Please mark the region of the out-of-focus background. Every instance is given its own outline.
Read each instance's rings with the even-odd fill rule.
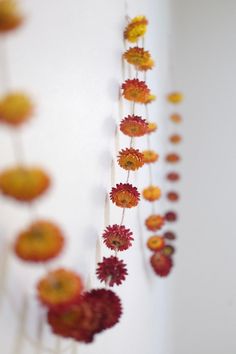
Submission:
[[[96,337],[95,343],[90,345],[74,344],[51,336],[35,297],[34,287],[37,279],[45,273],[45,267],[24,265],[5,251],[5,243],[14,239],[15,234],[31,220],[33,214],[25,207],[19,207],[1,197],[0,204],[1,269],[0,280],[0,352],[6,354],[42,354],[46,346],[52,353],[115,354],[123,352],[141,354],[235,354],[236,306],[236,283],[233,272],[234,264],[234,181],[236,171],[233,167],[235,157],[235,123],[234,84],[236,53],[235,35],[236,3],[232,0],[168,0],[129,0],[128,2],[109,0],[79,2],[75,0],[48,1],[22,0],[21,5],[27,17],[25,25],[6,40],[0,37],[0,91],[22,89],[32,95],[36,105],[36,116],[21,132],[26,162],[44,166],[51,174],[54,182],[51,192],[36,204],[35,216],[51,218],[60,224],[68,238],[67,247],[63,255],[51,265],[73,267],[93,286],[99,286],[94,276],[96,237],[101,234],[108,217],[108,210],[104,206],[105,197],[113,182],[123,181],[126,175],[117,167],[111,170],[111,161],[115,154],[117,145],[125,148],[129,141],[124,137],[115,138],[115,127],[120,118],[118,99],[118,87],[129,72],[122,72],[121,54],[124,50],[122,35],[127,13],[131,18],[143,13],[150,22],[145,42],[157,64],[146,80],[158,99],[150,108],[150,115],[160,126],[158,133],[152,140],[153,146],[161,155],[165,152],[169,113],[164,96],[171,90],[182,90],[186,98],[180,109],[184,119],[183,130],[184,141],[180,148],[183,159],[179,168],[182,176],[177,248],[174,260],[175,266],[170,276],[164,279],[154,276],[148,264],[149,252],[142,253],[140,243],[147,235],[143,227],[140,229],[136,211],[128,211],[125,222],[135,233],[135,244],[121,257],[128,263],[129,277],[122,287],[114,289],[122,297],[124,312],[120,324]],[[0,169],[14,163],[11,131],[0,127]],[[145,186],[148,171],[144,171],[130,180],[141,188]],[[158,183],[163,188],[163,165],[161,161],[154,173]],[[110,221],[115,224],[120,218],[120,210],[111,206]],[[143,220],[150,212],[149,205],[143,201],[141,206]],[[136,142],[137,147],[144,148],[146,143],[141,139]],[[168,207],[165,203],[160,202],[160,211]],[[124,106],[124,113],[128,112],[128,106]],[[145,113],[139,108],[139,114]]]

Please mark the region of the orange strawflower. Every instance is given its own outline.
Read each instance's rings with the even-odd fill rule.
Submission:
[[[137,103],[141,103],[145,104],[150,98],[150,90],[144,81],[140,81],[139,79],[128,79],[122,84],[122,88],[123,90],[122,94],[127,100],[132,101]]]
[[[144,151],[143,152],[144,158],[144,162],[147,163],[153,163],[157,161],[159,157],[159,155],[155,152],[151,150],[146,150]]]
[[[129,42],[134,43],[146,33],[147,27],[148,22],[145,16],[138,16],[134,18],[133,18],[126,27],[124,31],[124,38],[129,41]]]
[[[31,167],[20,166],[7,169],[0,174],[0,191],[5,195],[19,201],[31,202],[45,193],[48,188],[50,184],[50,180],[48,175],[44,171],[39,168]]]
[[[118,160],[119,166],[126,170],[131,170],[133,171],[138,169],[143,166],[144,163],[143,158],[143,154],[138,150],[131,148],[126,148],[125,150],[121,150],[119,153]]]
[[[178,193],[174,191],[171,191],[166,194],[168,195],[166,195],[168,200],[172,202],[175,202],[179,200],[179,195]]]
[[[18,126],[29,119],[31,116],[33,112],[33,105],[29,97],[23,93],[19,92],[14,92],[16,93],[10,93],[3,97],[0,101],[0,123],[5,123],[14,126]]]
[[[130,208],[134,207],[138,204],[140,197],[140,195],[136,187],[133,187],[131,184],[127,183],[124,184],[122,183],[116,185],[116,187],[113,187],[111,192],[110,194],[110,198],[114,204],[115,203],[118,207],[126,208]]]
[[[23,17],[19,10],[17,2],[13,0],[1,0],[0,3],[0,32],[5,32],[13,30],[17,28],[21,25],[23,21]]]
[[[180,92],[173,92],[169,94],[168,93],[167,99],[170,103],[175,104],[181,103],[183,100],[183,94]]]
[[[178,124],[182,122],[182,118],[180,114],[176,113],[173,113],[170,117],[170,119],[173,123]]]
[[[169,141],[174,144],[177,144],[181,142],[182,141],[182,137],[178,134],[174,134],[169,137]]]
[[[131,116],[129,115],[128,117],[124,118],[121,122],[120,127],[120,131],[121,129],[122,133],[131,137],[138,137],[142,136],[146,134],[148,129],[148,124],[145,119],[142,119],[141,117],[133,115]]]
[[[145,224],[148,229],[148,230],[155,231],[160,230],[164,224],[165,222],[165,218],[160,215],[151,215],[145,220]]]
[[[167,162],[172,163],[176,163],[180,161],[180,156],[178,154],[174,153],[169,153],[168,155],[167,153],[166,160]]]
[[[143,190],[142,194],[144,199],[152,202],[153,201],[160,199],[161,195],[161,189],[158,187],[152,185],[147,188]]]
[[[149,238],[147,242],[147,246],[150,250],[154,251],[158,251],[163,249],[165,245],[165,240],[162,236],[154,235]]]
[[[148,125],[148,132],[147,133],[149,134],[156,131],[157,129],[158,128],[156,123],[154,122],[149,122]]]
[[[152,69],[154,65],[154,61],[153,61],[149,52],[144,50],[144,48],[134,47],[130,47],[123,55],[124,59],[130,64],[135,66],[136,70],[146,71]]]
[[[50,272],[43,278],[39,281],[37,285],[38,297],[41,303],[52,309],[59,310],[64,308],[76,302],[79,298],[83,289],[82,281],[79,275],[74,272],[61,268]]]
[[[17,256],[23,260],[28,261],[38,262],[42,262],[50,260],[58,255],[62,251],[64,244],[64,238],[62,233],[60,229],[54,224],[49,221],[42,220],[33,223],[25,230],[18,235],[14,246],[14,250]]]

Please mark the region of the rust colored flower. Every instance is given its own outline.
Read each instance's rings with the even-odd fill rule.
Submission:
[[[21,25],[23,21],[23,17],[19,9],[16,1],[14,0],[1,0],[0,3],[0,33],[3,32],[7,32],[16,29]]]
[[[146,150],[142,152],[144,156],[144,163],[152,163],[156,162],[159,158],[159,155],[154,151],[150,150]]]
[[[176,113],[173,113],[170,117],[170,119],[173,123],[178,124],[182,122],[182,118],[180,114]]]
[[[172,259],[169,257],[164,255],[160,252],[156,252],[151,256],[150,260],[152,267],[156,274],[162,277],[163,276],[167,276],[170,272],[171,269],[173,265]]]
[[[31,202],[42,195],[47,190],[50,185],[50,180],[48,175],[42,170],[40,168],[20,166],[7,169],[0,174],[0,189],[3,194],[7,196],[22,202]]]
[[[124,30],[124,38],[129,41],[129,42],[134,43],[146,33],[147,27],[148,22],[145,16],[138,16],[131,20]]]
[[[179,200],[179,195],[178,193],[174,191],[171,191],[167,193],[167,199],[172,202],[175,202]]]
[[[160,230],[163,226],[165,222],[165,218],[160,215],[151,215],[145,220],[145,224],[148,230],[155,231]]]
[[[150,250],[154,251],[158,251],[163,249],[165,245],[165,239],[163,237],[156,235],[154,235],[149,238],[147,242],[147,246]]]
[[[4,123],[16,127],[27,121],[31,116],[33,112],[33,105],[29,97],[23,93],[19,92],[14,92],[16,93],[11,93],[7,95],[0,100],[0,123]]]
[[[64,238],[62,233],[60,229],[53,223],[49,221],[41,220],[31,224],[28,228],[20,233],[15,241],[14,250],[17,256],[23,260],[27,261],[38,262],[44,262],[50,260],[58,255],[62,251],[64,244]]]
[[[175,240],[176,239],[176,235],[172,232],[170,231],[166,231],[163,235],[164,238],[168,240]]]
[[[147,188],[143,190],[142,194],[144,199],[152,202],[156,200],[160,199],[161,195],[161,189],[158,187],[152,185]]]
[[[175,248],[171,245],[165,245],[161,251],[162,254],[166,256],[170,256],[174,254],[175,252]]]
[[[183,100],[183,94],[180,92],[174,92],[170,93],[167,97],[167,99],[170,103],[175,104],[181,103]]]
[[[120,131],[121,129],[122,133],[131,137],[138,137],[142,136],[146,134],[148,130],[148,124],[145,120],[138,116],[133,115],[131,116],[129,115],[128,117],[124,118],[121,122],[120,127]]]
[[[143,159],[143,155],[139,150],[131,148],[126,148],[124,151],[124,149],[119,152],[118,161],[119,165],[124,169],[129,171],[131,170],[133,171],[138,169],[143,166],[144,162]]]
[[[170,211],[166,213],[165,216],[165,220],[169,222],[175,222],[177,219],[177,214],[175,212],[171,211]]]
[[[124,59],[130,64],[135,66],[136,70],[140,70],[144,71],[152,69],[154,65],[154,61],[153,61],[149,52],[144,50],[144,48],[140,48],[136,46],[137,47],[130,47],[123,55]]]
[[[126,266],[123,261],[124,260],[120,260],[116,257],[112,256],[108,258],[103,257],[103,261],[99,263],[96,272],[98,279],[102,282],[104,282],[111,287],[116,284],[117,285],[119,285],[125,280],[127,273],[128,275]]]
[[[128,248],[132,246],[132,241],[134,240],[131,236],[133,235],[131,231],[130,230],[125,228],[125,227],[126,226],[114,224],[116,225],[109,226],[106,228],[103,234],[103,238],[104,242],[108,248],[113,249],[111,250],[122,251],[127,250]]]
[[[150,90],[144,81],[140,81],[139,79],[127,79],[122,85],[122,90],[123,90],[122,94],[127,100],[132,101],[137,103],[141,103],[145,104],[150,97]]]
[[[157,129],[157,124],[154,122],[149,122],[148,125],[148,132],[147,133],[149,134],[156,131]]]
[[[39,282],[37,286],[38,293],[38,297],[41,303],[50,308],[56,310],[60,310],[66,307],[71,304],[75,303],[79,298],[83,289],[82,281],[79,275],[71,271],[61,268],[50,272],[43,278]]]
[[[180,161],[180,156],[178,154],[174,153],[169,153],[168,155],[167,153],[166,160],[167,162],[172,163],[176,163]]]
[[[137,189],[137,188],[128,183],[122,184],[124,183],[121,183],[116,185],[116,187],[113,187],[111,192],[110,194],[110,198],[114,204],[115,203],[118,207],[127,208],[131,208],[137,206],[138,203],[140,198],[140,194]]]
[[[174,134],[170,136],[169,141],[173,144],[178,144],[182,141],[182,137],[178,134]]]
[[[171,182],[176,182],[180,179],[180,175],[178,173],[174,172],[171,172],[167,174],[166,178]]]

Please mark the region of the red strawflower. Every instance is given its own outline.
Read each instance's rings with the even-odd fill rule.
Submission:
[[[122,184],[124,183],[119,183],[121,184],[116,184],[116,187],[113,187],[111,192],[110,194],[110,198],[114,204],[115,203],[118,207],[126,208],[130,208],[135,207],[138,203],[140,199],[140,194],[137,189],[137,188],[128,183]]]
[[[174,172],[171,172],[167,174],[166,178],[171,182],[176,182],[180,179],[180,175],[178,173]]]
[[[179,195],[178,193],[174,191],[171,191],[167,193],[167,199],[172,202],[177,202],[179,199]]]
[[[145,135],[148,131],[148,124],[145,119],[142,119],[141,117],[133,115],[128,115],[128,116],[124,118],[121,122],[120,127],[120,131],[121,129],[122,133],[131,137],[139,137]]]
[[[127,100],[132,101],[137,103],[141,103],[145,104],[148,100],[150,97],[150,90],[144,81],[140,81],[140,80],[136,78],[137,79],[129,79],[125,81],[122,85],[123,90],[122,94]]]
[[[171,231],[166,231],[163,235],[164,238],[170,240],[175,240],[176,239],[176,235]]]
[[[119,251],[123,251],[128,249],[132,245],[131,241],[135,240],[131,237],[133,235],[131,231],[128,229],[126,229],[124,225],[120,225],[114,224],[116,225],[109,226],[106,228],[103,234],[103,240],[107,247],[113,250]]]
[[[126,266],[123,261],[124,260],[120,260],[116,257],[112,256],[108,258],[104,257],[103,256],[103,261],[99,263],[98,262],[98,267],[96,271],[97,276],[100,281],[103,282],[103,281],[107,284],[112,287],[114,284],[119,285],[125,280],[126,276],[128,273],[126,267]]]
[[[165,220],[169,222],[175,222],[177,219],[177,214],[175,212],[171,211],[167,212],[166,212],[165,216]]]
[[[156,252],[151,256],[150,261],[152,267],[156,274],[162,277],[163,276],[167,276],[170,272],[171,269],[173,265],[172,259],[169,257],[164,255],[160,252]]]

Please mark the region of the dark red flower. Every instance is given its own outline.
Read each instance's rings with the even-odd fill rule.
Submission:
[[[171,191],[167,193],[167,199],[172,202],[175,202],[179,200],[179,195],[178,193],[174,191]]]
[[[137,188],[128,183],[119,183],[121,184],[116,184],[116,187],[113,187],[110,194],[110,198],[112,202],[116,204],[116,206],[124,208],[131,208],[137,206],[138,203],[140,199],[140,194],[137,189]]]
[[[175,240],[176,239],[176,235],[172,232],[170,231],[166,231],[163,235],[164,238],[170,240]]]
[[[156,252],[151,256],[150,260],[152,267],[156,274],[162,277],[163,276],[167,276],[170,272],[171,269],[173,265],[172,259],[169,257],[164,255],[160,252]]]
[[[148,124],[146,120],[141,118],[140,116],[133,115],[129,115],[123,119],[120,124],[120,129],[122,133],[130,137],[139,137],[145,135],[148,131]]]
[[[99,263],[98,262],[98,267],[96,271],[98,278],[102,283],[103,281],[110,286],[113,286],[114,284],[119,285],[125,280],[127,273],[126,265],[124,264],[123,260],[120,260],[116,257],[112,256],[108,258],[104,257],[103,256],[103,261]]]
[[[167,212],[166,212],[165,216],[165,220],[169,222],[175,222],[177,219],[177,214],[175,212],[171,211]]]
[[[171,182],[176,182],[180,179],[180,175],[178,173],[174,172],[171,172],[167,174],[166,178]]]
[[[103,240],[107,247],[113,250],[119,251],[123,251],[128,249],[128,248],[132,246],[132,245],[131,241],[135,240],[131,237],[133,235],[131,231],[128,229],[126,229],[124,225],[120,225],[114,224],[116,225],[109,226],[106,228],[103,234]]]

